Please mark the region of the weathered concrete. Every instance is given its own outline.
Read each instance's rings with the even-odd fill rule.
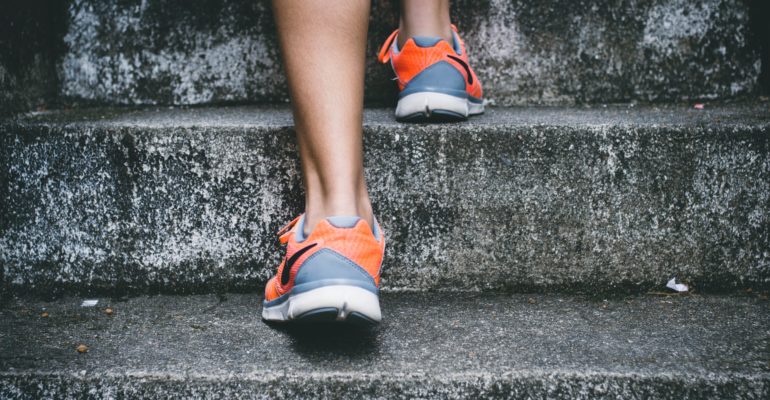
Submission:
[[[387,294],[383,296],[384,323],[372,332],[333,327],[295,328],[270,327],[259,320],[260,299],[253,295],[166,297],[144,297],[127,300],[101,299],[98,308],[80,308],[80,298],[67,298],[48,303],[27,299],[7,301],[0,312],[0,396],[4,398],[275,398],[614,398],[699,399],[703,398],[766,399],[770,394],[770,315],[767,301],[755,296],[632,297],[602,301],[566,296],[453,294]],[[88,345],[88,352],[80,355],[75,349],[80,344]],[[108,305],[115,310],[111,317],[102,311]]]
[[[365,120],[366,169],[375,207],[389,240],[383,282],[385,289],[562,289],[574,291],[643,290],[661,285],[673,275],[703,290],[770,283],[770,115],[768,103],[726,106],[709,105],[701,112],[686,106],[581,108],[491,108],[485,115],[460,124],[412,125],[394,123],[391,110],[367,110]],[[290,114],[286,108],[239,107],[147,110],[98,110],[45,113],[0,123],[1,224],[0,255],[6,285],[26,291],[72,290],[185,291],[254,290],[273,274],[280,257],[274,231],[301,211],[302,195]]]
[[[760,45],[750,31],[748,2],[740,0],[709,0],[694,2],[686,0],[536,0],[459,0],[453,2],[453,15],[471,51],[471,60],[486,89],[487,97],[502,105],[542,103],[576,103],[727,98],[757,93],[760,70]],[[285,80],[280,69],[275,29],[267,0],[181,1],[156,0],[134,1],[79,0],[69,6],[69,29],[64,39],[69,49],[61,61],[61,95],[73,100],[128,104],[194,104],[230,101],[273,101],[286,99]],[[389,68],[377,64],[374,56],[381,43],[397,24],[396,2],[374,1],[368,43],[367,96],[370,101],[392,101],[394,89]]]
[[[64,51],[63,37],[66,31],[67,2],[58,0],[5,0],[0,3],[0,116],[20,111],[46,107],[59,96],[59,89],[57,73],[57,63]]]

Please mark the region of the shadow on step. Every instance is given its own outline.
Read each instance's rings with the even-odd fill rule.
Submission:
[[[380,350],[380,331],[383,326],[364,326],[353,324],[328,322],[330,323],[296,324],[287,324],[267,323],[271,328],[289,337],[293,351],[302,356],[312,358],[318,357],[327,361],[329,357],[364,358],[378,354]]]

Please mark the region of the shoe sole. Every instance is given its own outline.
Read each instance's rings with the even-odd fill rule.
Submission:
[[[411,122],[441,122],[462,121],[466,120],[468,116],[480,114],[484,112],[484,104],[473,102],[468,99],[437,92],[419,92],[405,96],[398,101],[395,114],[398,121]]]
[[[267,321],[273,321],[286,322],[290,321],[314,323],[319,322],[345,322],[363,325],[372,325],[381,322],[381,313],[378,295],[360,287],[344,285],[331,285],[296,294],[289,293],[287,301],[271,306],[263,305],[262,318]]]

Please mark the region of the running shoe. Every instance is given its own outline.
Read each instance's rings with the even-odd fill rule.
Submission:
[[[298,321],[311,322],[344,321],[368,325],[377,323],[382,319],[378,296],[381,267],[385,245],[383,233],[378,224],[372,229],[367,222],[359,217],[341,216],[329,217],[320,221],[309,235],[304,234],[304,213],[278,231],[280,242],[286,246],[286,254],[278,269],[277,274],[269,280],[265,289],[262,316],[266,321]]]
[[[484,110],[482,86],[469,64],[465,46],[458,34],[456,27],[452,25],[453,44],[439,37],[414,36],[408,39],[400,49],[397,43],[398,30],[394,31],[385,42],[377,57],[382,64],[390,62],[398,82],[399,92],[399,99],[395,114],[398,121],[448,121],[465,120],[470,115],[481,114]]]

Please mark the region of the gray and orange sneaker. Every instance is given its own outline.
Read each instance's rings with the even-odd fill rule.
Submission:
[[[278,232],[281,243],[286,245],[286,254],[278,269],[277,274],[269,280],[265,289],[262,316],[266,321],[303,321],[307,322],[342,321],[367,324],[378,323],[381,319],[379,300],[379,280],[385,245],[383,233],[376,221],[373,228],[362,218],[346,216],[329,217],[320,221],[309,235],[304,234],[304,215],[300,215]]]
[[[400,92],[398,104],[395,113],[397,121],[408,121],[465,120],[468,116],[484,113],[483,94],[481,84],[470,66],[464,44],[458,35],[456,27],[452,25],[453,44],[439,37],[425,37],[417,36],[409,38],[400,49],[397,44],[398,29],[394,31],[382,46],[378,56],[379,61],[383,63],[390,62],[397,79]]]

